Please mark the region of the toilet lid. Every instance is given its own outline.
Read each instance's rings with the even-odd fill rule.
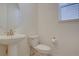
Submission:
[[[48,46],[43,44],[40,44],[38,45],[34,48],[41,50],[50,50],[52,49]]]

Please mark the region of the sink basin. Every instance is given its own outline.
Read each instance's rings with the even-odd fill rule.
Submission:
[[[20,41],[27,36],[23,34],[15,34],[13,35],[8,35],[10,36],[4,35],[0,35],[0,44],[14,44]]]

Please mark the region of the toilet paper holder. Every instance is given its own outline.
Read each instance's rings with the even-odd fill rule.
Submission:
[[[56,41],[56,37],[54,37],[52,38],[51,39],[54,44]]]

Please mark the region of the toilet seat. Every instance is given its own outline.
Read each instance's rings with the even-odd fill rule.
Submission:
[[[49,53],[51,51],[51,47],[48,46],[44,44],[40,44],[38,45],[35,47],[34,47],[37,51],[45,53]]]

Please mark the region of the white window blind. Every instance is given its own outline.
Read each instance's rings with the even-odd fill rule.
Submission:
[[[60,5],[60,14],[59,17],[60,15],[60,20],[74,20],[79,19],[79,3],[63,3],[61,4]]]

